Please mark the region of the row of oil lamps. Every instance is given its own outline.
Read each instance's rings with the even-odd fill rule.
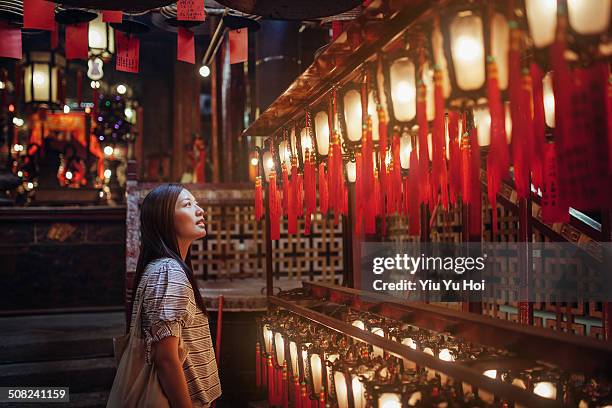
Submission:
[[[283,309],[277,309],[258,320],[258,342],[256,346],[257,385],[267,389],[269,406],[309,408],[333,407],[342,408],[459,407],[518,407],[522,406],[461,381],[456,381],[443,373],[417,364],[405,358],[396,358],[378,347],[356,340]],[[565,373],[550,365],[531,362],[519,364],[508,363],[518,358],[506,351],[466,342],[445,333],[435,332],[366,312],[356,311],[342,305],[336,317],[358,328],[403,344],[411,348],[450,362],[460,362],[482,372],[483,376],[505,382],[566,406],[611,408],[612,404],[611,384]]]

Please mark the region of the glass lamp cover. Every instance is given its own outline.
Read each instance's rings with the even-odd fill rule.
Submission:
[[[274,169],[274,161],[272,155],[269,151],[265,151],[263,154],[263,162],[264,174],[266,181],[268,181],[270,176],[271,171]]]
[[[555,99],[553,89],[553,72],[548,72],[543,79],[543,102],[545,114],[545,121],[547,126],[551,128],[555,128]]]
[[[555,36],[557,17],[557,0],[525,0],[525,5],[530,33],[536,47],[541,48],[548,46],[553,43]]]
[[[352,142],[357,142],[361,140],[362,134],[362,118],[361,95],[357,90],[351,89],[344,94],[343,101],[343,110],[347,134],[348,139]]]
[[[112,28],[102,21],[102,16],[99,14],[97,18],[89,22],[88,35],[88,45],[90,50],[93,54],[98,55],[106,51],[114,54],[114,32]]]
[[[348,392],[346,380],[344,373],[339,371],[334,371],[334,382],[338,407],[339,408],[349,408],[348,399]]]
[[[324,111],[321,111],[316,114],[314,119],[315,125],[315,135],[317,144],[317,148],[319,155],[323,156],[327,156],[329,151],[329,140],[330,134],[328,118],[328,114]]]
[[[311,370],[313,382],[314,393],[318,394],[320,391],[323,385],[322,381],[323,377],[323,367],[322,363],[321,358],[319,354],[313,353],[310,357]]]
[[[364,385],[357,375],[352,375],[351,385],[352,389],[354,404],[354,408],[365,408],[367,400],[365,394],[366,390]]]
[[[298,375],[299,371],[298,352],[297,344],[293,341],[290,341],[289,347],[290,351],[290,356],[292,371],[293,375]]]
[[[486,146],[490,145],[491,139],[490,128],[491,130],[491,118],[488,106],[484,105],[480,105],[475,107],[473,111],[474,119],[474,123],[477,129],[477,140],[479,146]]]
[[[265,348],[266,353],[271,353],[272,349],[272,342],[273,334],[268,325],[264,325],[262,329],[263,333],[264,342]]]
[[[374,96],[374,92],[373,90],[368,93],[368,101],[367,110],[368,116],[369,114],[371,118],[372,130],[372,137],[373,141],[378,141],[380,137],[379,132],[379,122],[377,109]]]
[[[380,395],[378,399],[378,408],[402,408],[401,397],[397,393],[385,392]]]
[[[612,0],[568,0],[567,3],[569,24],[578,34],[585,35],[593,35],[607,32],[609,28]]]
[[[291,153],[289,143],[287,140],[282,140],[279,144],[279,156],[281,163],[285,163],[285,164],[289,169],[291,165]]]
[[[467,91],[480,89],[483,85],[485,80],[485,60],[483,26],[482,19],[469,11],[457,13],[450,23],[450,30],[451,52],[455,76],[458,87],[463,91]]]
[[[509,39],[509,27],[505,16],[500,13],[494,13],[491,23],[491,30],[492,34],[491,51],[492,55],[495,59],[498,73],[498,84],[500,89],[503,90],[507,89],[508,83],[508,61]]]
[[[282,366],[284,361],[285,361],[285,354],[284,339],[281,333],[277,332],[275,333],[274,334],[274,341],[276,356],[275,354],[276,362],[278,365]]]
[[[393,112],[396,120],[403,122],[412,121],[416,115],[416,73],[414,64],[407,56],[396,60],[392,63],[389,69],[389,73],[391,96],[393,107]]]
[[[356,163],[352,161],[350,161],[346,163],[346,165],[347,179],[349,183],[354,183],[356,180]]]
[[[302,156],[303,160],[305,160],[305,153],[307,149],[311,155],[312,153],[313,155],[313,150],[311,137],[310,135],[309,128],[306,127],[301,129],[300,133]]]

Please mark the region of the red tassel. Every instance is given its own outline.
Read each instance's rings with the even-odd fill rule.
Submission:
[[[495,61],[491,60],[487,65],[488,78],[487,85],[489,108],[491,120],[491,126],[490,130],[491,138],[491,148],[489,153],[492,157],[492,161],[495,177],[501,180],[508,178],[509,166],[509,154],[507,144],[507,138],[505,126],[505,111],[501,100],[501,96],[498,83],[498,71]]]
[[[287,211],[288,215],[288,234],[297,234],[297,205],[298,185],[298,181],[297,168],[294,162],[291,169],[291,183],[290,188],[287,189],[288,197],[287,203],[288,207]]]
[[[424,84],[422,84],[418,87],[417,106],[417,122],[419,129],[418,133],[419,157],[419,169],[418,173],[420,178],[419,182],[420,190],[420,202],[424,203],[428,203],[430,198],[429,175],[429,163],[428,140],[427,141],[429,130],[426,115],[426,88]]]
[[[516,190],[519,198],[527,198],[530,194],[530,179],[529,174],[531,166],[530,165],[531,148],[533,141],[533,121],[531,105],[532,101],[531,82],[531,77],[528,75],[523,75],[520,93],[520,104],[518,109],[519,119],[517,132],[513,132],[513,144],[512,142],[514,161],[514,173]]]
[[[392,213],[400,211],[401,205],[401,186],[402,182],[401,177],[400,149],[400,135],[396,132],[393,137],[392,144],[392,151],[391,149],[392,157],[392,176],[390,181],[391,187],[393,191],[393,200]]]
[[[288,214],[289,205],[290,185],[289,181],[287,168],[284,162],[281,164],[282,178],[282,212],[284,216]]]
[[[612,76],[610,76],[610,72],[608,72],[607,95],[606,104],[607,112],[608,134],[608,170],[611,175],[612,173]]]
[[[320,211],[323,216],[326,216],[328,212],[328,187],[324,163],[319,163],[319,205]]]
[[[372,129],[371,119],[368,117],[366,125],[366,130],[362,144],[362,164],[363,164],[361,176],[362,180],[362,189],[363,199],[372,197],[374,190],[374,171],[373,152]],[[372,200],[368,199],[363,202],[364,207],[365,227],[366,234],[372,234],[376,233],[376,228],[374,204]]]
[[[271,237],[271,240],[276,240],[280,239],[280,218],[282,215],[281,202],[280,193],[277,189],[276,182],[276,175],[273,169],[269,176],[269,203],[270,223],[271,229],[270,233]]]
[[[420,204],[420,189],[419,178],[420,180],[419,171],[419,162],[417,156],[417,150],[413,149],[410,154],[410,170],[408,174],[410,190],[408,199],[409,201],[409,235],[420,235]]]
[[[386,114],[383,108],[380,106],[377,110],[379,125],[379,141],[380,169],[379,173],[381,193],[381,208],[384,216],[386,212],[386,198],[389,193],[389,188],[387,180],[387,172],[385,158],[387,150],[387,135],[388,131]],[[383,216],[383,226],[385,223],[385,217]]]
[[[489,202],[491,207],[492,219],[492,240],[495,241],[498,235],[498,221],[497,208],[496,197],[500,187],[500,181],[497,177],[497,172],[494,168],[495,164],[491,162],[494,162],[493,155],[489,154],[487,157],[487,190]]]
[[[298,216],[298,217],[302,217],[304,215],[303,200],[303,177],[302,173],[297,173],[297,190],[295,203],[296,207],[295,211]]]
[[[358,151],[355,155],[356,163],[356,172],[357,176],[355,184],[355,222],[354,231],[357,236],[359,236],[363,233],[362,229],[364,212],[363,189],[363,166],[362,155]]]
[[[458,124],[459,116],[457,112],[453,111],[449,111],[448,118],[449,148],[449,164],[450,169],[449,180],[450,200],[453,205],[456,205],[461,189],[461,168],[460,161],[461,161],[458,138],[460,137],[459,133]]]
[[[448,210],[449,199],[448,194],[448,177],[446,165],[445,138],[445,102],[443,90],[443,74],[441,70],[435,70],[434,77],[435,84],[434,93],[435,110],[433,140],[433,170],[432,175],[433,179],[434,191],[437,194],[438,184],[441,192],[441,200],[444,210]]]
[[[521,32],[517,25],[512,25],[510,33],[509,68],[508,89],[510,101],[510,107],[513,129],[512,147],[515,183],[521,197],[525,197],[524,185],[523,166],[522,144],[525,141],[524,136],[526,129],[524,110],[527,107],[523,106],[525,100],[522,96],[521,61],[520,63],[521,40]]]
[[[263,199],[262,186],[261,177],[257,175],[255,183],[255,217],[258,222],[263,216]]]
[[[464,128],[464,133],[461,138],[460,152],[461,162],[461,186],[462,200],[464,204],[470,204],[471,200],[470,193],[471,193],[470,180],[470,169],[471,165],[470,160],[470,139],[469,135],[466,131],[466,127],[462,127]],[[466,117],[464,112],[463,122],[466,126]]]
[[[544,74],[537,64],[532,63],[530,70],[532,82],[533,96],[533,154],[531,162],[532,182],[538,188],[542,187],[543,175],[543,166],[544,148],[546,143],[545,132],[545,114],[543,102],[543,78]]]
[[[482,231],[482,206],[480,182],[480,154],[478,145],[476,128],[472,128],[469,133],[470,135],[470,152],[471,158],[469,179],[470,189],[471,189],[470,194],[469,232],[471,236],[480,236]]]
[[[311,225],[311,215],[316,212],[316,185],[314,165],[311,159],[309,151],[306,149],[304,161],[304,183],[306,207],[305,220],[304,234],[309,236]]]

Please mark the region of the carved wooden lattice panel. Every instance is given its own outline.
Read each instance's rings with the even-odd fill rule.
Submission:
[[[191,251],[192,263],[195,275],[203,279],[222,279],[263,278],[265,274],[265,221],[255,221],[253,204],[254,192],[251,185],[228,186],[207,184],[204,188],[198,185],[186,185],[206,212],[207,237],[194,242]],[[288,235],[286,217],[281,224],[281,239],[273,242],[273,268],[275,276],[296,279],[310,279],[341,283],[343,267],[342,224],[334,225],[333,220],[314,215],[310,237],[303,236],[304,220],[298,220],[298,235]],[[127,273],[126,282],[128,299],[131,295],[132,280],[135,272],[139,249],[139,208],[146,194],[158,184],[152,183],[133,183],[128,186],[128,212],[126,264]]]

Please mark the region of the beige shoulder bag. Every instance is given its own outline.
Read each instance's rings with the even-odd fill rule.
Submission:
[[[146,363],[145,339],[141,335],[141,313],[144,296],[143,292],[138,304],[137,313],[133,326],[129,334],[113,339],[115,356],[115,360],[119,362],[117,370],[107,403],[107,408],[169,408],[169,401],[164,393],[158,378],[155,364],[150,365]],[[188,353],[183,346],[182,338],[179,338],[179,357],[183,363]]]

